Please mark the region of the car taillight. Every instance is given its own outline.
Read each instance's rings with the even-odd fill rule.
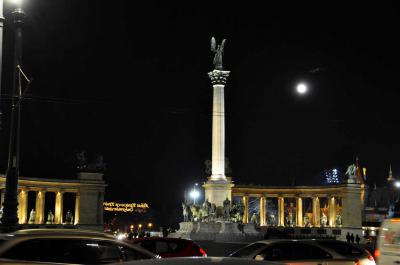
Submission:
[[[355,259],[354,261],[354,265],[360,265],[360,263],[359,259]]]
[[[375,249],[374,253],[374,257],[377,258],[380,256],[380,251],[377,249]]]
[[[207,255],[204,249],[200,247],[199,250],[199,251],[202,255],[203,257],[207,257]]]
[[[367,257],[370,261],[374,261],[374,258],[369,252]]]

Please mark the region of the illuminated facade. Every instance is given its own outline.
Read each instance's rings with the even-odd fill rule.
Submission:
[[[106,185],[100,173],[79,173],[77,180],[42,179],[36,178],[28,178],[20,177],[18,183],[18,212],[19,224],[24,226],[35,225],[61,225],[66,224],[65,219],[67,212],[64,208],[64,198],[66,194],[70,195],[72,194],[75,199],[72,225],[82,228],[101,230],[103,229],[103,207],[104,193]],[[0,175],[1,205],[4,201],[5,177]],[[34,205],[28,205],[28,193],[34,193],[36,197]],[[45,207],[54,213],[54,221],[48,220],[48,216],[45,212]],[[45,205],[46,199],[46,195],[53,198],[51,205]],[[32,208],[36,211],[35,220],[29,220]]]
[[[341,185],[319,186],[273,187],[251,186],[236,186],[232,188],[232,199],[242,204],[244,208],[243,215],[243,223],[256,222],[261,226],[292,227],[347,227],[360,228],[362,223],[362,186],[359,184],[339,184]],[[252,220],[253,215],[258,219]],[[253,207],[249,206],[253,203]]]

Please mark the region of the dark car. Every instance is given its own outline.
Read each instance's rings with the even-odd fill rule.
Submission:
[[[345,242],[329,240],[324,241],[314,240],[289,240],[277,239],[275,240],[265,240],[256,242],[246,246],[230,254],[231,257],[273,261],[291,264],[297,264],[342,264],[375,265],[375,261],[368,251],[366,251],[356,246],[350,245]]]
[[[16,232],[0,235],[0,264],[7,262],[16,261],[20,262],[25,261],[34,263],[35,262],[79,264],[89,264],[112,263],[126,261],[145,259],[153,259],[158,258],[158,256],[138,246],[131,245],[121,241],[112,236],[97,232],[74,229],[31,229],[27,230],[20,230]]]
[[[198,245],[194,241],[185,239],[177,238],[148,237],[150,238],[143,238],[135,239],[129,242],[138,245],[152,252],[157,254],[163,258],[178,257],[191,257],[189,256],[205,257],[207,256],[206,252]]]

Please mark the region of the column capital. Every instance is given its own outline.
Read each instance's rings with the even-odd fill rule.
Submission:
[[[225,85],[227,81],[227,79],[229,75],[230,71],[212,70],[214,71],[209,72],[208,75],[211,80],[212,85]]]

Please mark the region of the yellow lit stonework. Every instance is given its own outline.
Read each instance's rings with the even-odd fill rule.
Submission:
[[[63,197],[64,193],[71,193],[76,194],[75,208],[74,225],[83,228],[101,230],[103,229],[103,204],[104,192],[106,185],[102,179],[102,174],[96,173],[78,173],[78,179],[71,180],[67,180],[19,177],[18,182],[18,215],[19,223],[23,225],[28,225],[28,192],[36,192],[35,208],[36,216],[33,224],[38,225],[46,224],[48,214],[44,212],[45,208],[45,203],[46,193],[55,193],[54,218],[54,225],[63,225],[63,215],[65,215],[63,207]],[[4,195],[5,185],[5,176],[0,174],[0,184],[1,194]],[[100,207],[98,206],[100,202]]]

